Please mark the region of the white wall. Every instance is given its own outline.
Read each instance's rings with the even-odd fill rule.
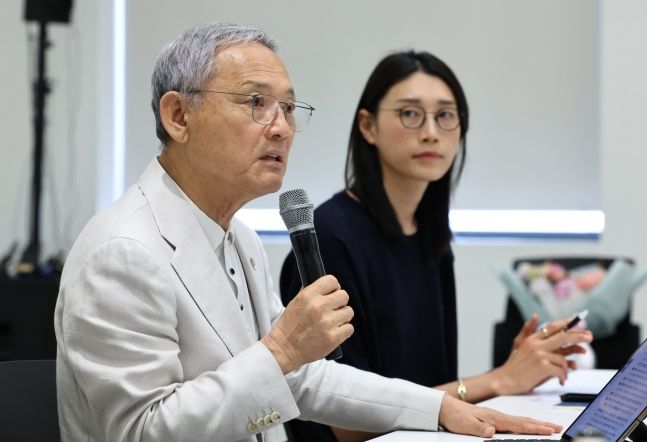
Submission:
[[[469,162],[455,204],[462,209],[598,209],[601,205],[598,168],[598,1],[585,0],[541,0],[469,0],[453,1],[406,0],[299,2],[253,0],[215,4],[210,1],[193,0],[176,9],[174,0],[141,0],[128,3],[127,183],[133,183],[157,147],[151,138],[153,123],[150,112],[150,70],[163,43],[191,25],[210,20],[230,21],[258,26],[271,32],[279,41],[279,52],[289,68],[298,98],[317,107],[308,129],[296,136],[284,185],[286,189],[304,187],[316,205],[341,188],[349,129],[358,98],[372,68],[388,52],[410,48],[431,50],[450,65],[464,85],[472,113],[468,147]],[[252,207],[276,208],[276,194],[251,202]],[[555,192],[568,187],[569,192]]]
[[[643,104],[647,102],[647,62],[643,56],[647,41],[647,4],[641,0],[603,0],[594,15],[599,18],[598,50],[584,61],[599,63],[598,74],[581,75],[582,89],[597,97],[598,104],[591,102],[599,125],[586,126],[587,138],[578,139],[592,151],[578,163],[590,177],[600,176],[602,206],[607,216],[607,229],[600,243],[488,243],[455,245],[459,298],[460,354],[460,374],[467,375],[488,369],[491,357],[491,324],[503,315],[504,291],[488,268],[489,263],[507,264],[514,256],[556,253],[615,253],[632,256],[647,266],[647,203],[641,192],[646,183],[642,164],[647,164],[647,150],[641,130],[647,117]],[[128,3],[129,13],[148,11],[151,20],[136,33],[138,44],[129,49],[127,131],[129,147],[126,177],[132,183],[156,149],[150,112],[148,80],[155,56],[164,42],[196,21],[182,13],[188,10],[212,11],[201,15],[202,20],[224,19],[264,25],[273,33],[280,33],[283,27],[295,27],[308,43],[311,34],[333,33],[340,22],[367,31],[336,51],[359,63],[357,67],[323,66],[332,87],[322,90],[312,80],[315,70],[291,71],[299,92],[319,108],[315,120],[327,133],[326,144],[306,157],[303,151],[317,140],[307,139],[295,146],[290,172],[295,183],[308,179],[310,169],[294,167],[301,162],[308,164],[326,162],[339,169],[339,175],[327,177],[334,188],[340,187],[344,146],[353,106],[370,68],[387,50],[407,45],[422,46],[415,41],[377,41],[383,33],[397,34],[396,30],[412,16],[404,7],[395,12],[384,9],[377,21],[368,22],[355,2],[340,2],[336,23],[317,19],[325,12],[323,4],[287,2],[299,19],[289,21],[283,14],[267,21],[249,19],[254,14],[266,16],[272,8],[255,3],[227,14],[217,2],[194,0],[192,6],[142,0]],[[59,214],[73,214],[69,222],[63,223],[71,237],[76,235],[110,185],[111,107],[110,2],[74,2],[74,25],[70,28],[53,26],[49,68],[55,83],[48,110],[49,127],[48,148],[60,201]],[[29,155],[31,151],[30,103],[21,1],[12,1],[5,5],[1,14],[0,67],[5,103],[0,109],[0,125],[3,135],[0,181],[0,252],[5,251],[13,237],[25,240],[22,227],[27,222],[23,215],[29,176]],[[516,74],[505,70],[505,60],[489,59],[487,50],[480,47],[478,38],[462,39],[461,35],[471,29],[466,24],[482,19],[477,29],[484,35],[501,32],[500,40],[515,40],[520,29],[499,23],[497,16],[538,2],[473,2],[468,0],[441,21],[452,44],[442,55],[465,83],[474,82],[480,72],[467,71],[463,63],[469,58],[478,58],[484,70],[492,62],[498,62],[505,82]],[[470,140],[469,170],[485,169],[485,177],[478,177],[479,183],[488,183],[488,175],[503,163],[520,171],[511,192],[523,181],[523,173],[531,169],[519,156],[487,156],[489,147]],[[320,61],[329,55],[323,46],[313,46],[307,51],[294,49],[293,40],[280,40],[282,52],[290,68],[300,58],[303,66]],[[75,137],[77,149],[70,157],[67,124],[72,90],[80,90]],[[634,302],[634,320],[643,326],[643,335],[647,335],[647,293],[643,288]],[[559,34],[564,44],[588,34],[590,21],[571,19],[571,34]],[[288,244],[266,244],[277,275]],[[545,144],[560,138],[566,128],[546,123],[540,136]],[[480,120],[488,117],[488,102],[475,108],[473,137],[478,138]],[[52,212],[45,212],[44,228],[49,250],[58,248],[51,231]],[[548,28],[568,20],[546,9],[539,21]],[[340,108],[333,107],[342,97],[342,86],[356,95]],[[77,193],[62,190],[72,171],[78,184]],[[565,91],[541,90],[559,106]],[[521,84],[500,96],[512,106]],[[414,14],[419,24],[429,23],[435,10],[429,9],[426,14]],[[570,190],[552,180],[547,184],[553,192],[567,194]],[[585,205],[595,205],[597,183],[586,181],[592,195]],[[506,5],[506,9],[466,8],[464,4]],[[74,63],[81,65],[69,86],[66,76]],[[583,2],[553,2],[565,6],[573,13]],[[468,92],[470,99],[483,92],[470,85]],[[357,51],[358,44],[368,45],[370,52]],[[468,185],[476,172],[469,172],[463,185]],[[530,47],[542,52],[540,39]],[[71,60],[66,57],[64,48],[72,49]],[[318,202],[329,195],[323,193],[315,198]],[[523,131],[523,125],[508,130]],[[425,46],[433,51],[434,41]],[[371,30],[379,25],[379,35]],[[593,9],[597,2],[586,2]],[[72,42],[64,40],[69,32]],[[553,69],[542,65],[537,69]]]

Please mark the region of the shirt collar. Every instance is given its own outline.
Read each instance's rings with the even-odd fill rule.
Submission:
[[[197,206],[184,192],[179,186],[175,183],[181,194],[191,206],[202,229],[206,235],[209,242],[213,250],[217,250],[222,247],[225,236],[232,245],[234,242],[234,233],[231,227],[226,231]]]

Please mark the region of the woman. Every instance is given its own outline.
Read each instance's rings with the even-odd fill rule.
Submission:
[[[550,377],[557,376],[563,383],[570,365],[565,359],[566,355],[583,351],[576,343],[591,341],[591,334],[585,331],[559,332],[568,320],[551,323],[544,333],[533,333],[538,319],[532,318],[515,339],[515,348],[505,365],[485,374],[457,381],[457,327],[453,257],[450,246],[452,235],[449,224],[450,193],[461,174],[466,153],[465,140],[469,119],[468,105],[459,81],[445,63],[429,53],[409,51],[392,54],[381,61],[370,76],[359,102],[351,131],[346,168],[346,188],[315,210],[315,223],[326,272],[335,276],[349,294],[354,313],[355,334],[342,345],[344,355],[341,362],[390,377],[397,377],[428,386],[434,386],[464,400],[475,402],[500,394],[524,393]],[[297,440],[342,440],[365,440],[369,435],[294,420],[291,430]],[[280,282],[283,299],[286,304],[296,295],[301,285],[294,257],[291,253],[284,263]]]

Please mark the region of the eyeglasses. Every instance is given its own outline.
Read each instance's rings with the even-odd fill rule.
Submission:
[[[305,103],[296,101],[281,101],[276,97],[264,94],[246,94],[220,91],[206,90],[194,90],[187,93],[211,93],[232,95],[249,97],[250,99],[240,104],[247,104],[251,106],[252,118],[256,123],[263,125],[267,125],[271,124],[277,114],[279,106],[281,108],[289,127],[292,131],[299,132],[305,129],[315,108]]]
[[[462,123],[458,109],[452,107],[442,108],[434,112],[428,112],[423,107],[416,105],[408,105],[402,108],[390,109],[380,108],[380,110],[393,111],[398,112],[401,121],[404,127],[412,129],[417,129],[421,127],[425,124],[428,114],[432,115],[437,127],[445,131],[451,131],[456,129]]]

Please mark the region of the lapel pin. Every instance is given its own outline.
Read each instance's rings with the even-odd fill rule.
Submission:
[[[252,268],[254,271],[256,267],[255,266],[255,262],[253,258],[250,258],[250,263],[252,267]]]

